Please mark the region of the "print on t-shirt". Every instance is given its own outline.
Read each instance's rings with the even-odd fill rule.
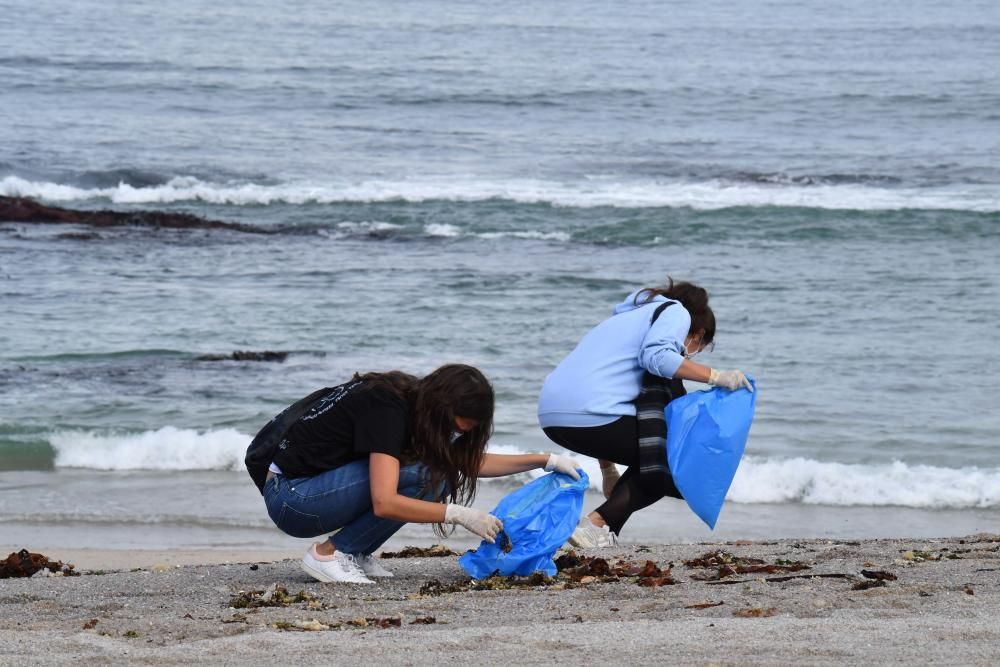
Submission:
[[[310,421],[322,415],[335,405],[346,395],[363,382],[358,380],[352,382],[337,386],[329,394],[318,401],[306,414],[301,417],[301,421]]]

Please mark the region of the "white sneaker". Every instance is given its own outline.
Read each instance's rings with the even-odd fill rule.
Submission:
[[[610,530],[607,525],[599,527],[593,524],[586,515],[581,520],[568,541],[572,545],[579,548],[596,548],[613,547],[618,545],[618,539],[616,534]]]
[[[377,559],[371,554],[358,554],[354,557],[364,572],[368,577],[393,577],[394,574],[381,565]]]
[[[376,583],[367,577],[355,559],[353,555],[337,551],[331,556],[320,556],[316,551],[317,544],[313,544],[303,557],[301,565],[304,571],[319,581],[327,583],[340,582],[366,584]]]

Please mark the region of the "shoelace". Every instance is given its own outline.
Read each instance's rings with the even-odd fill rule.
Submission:
[[[364,571],[354,554],[344,553],[344,556],[347,561],[345,564],[345,569],[355,574],[360,574],[361,576],[365,576]]]
[[[598,527],[595,526],[598,536],[598,542],[602,542],[606,539],[610,544],[612,546],[618,546],[618,539],[616,534],[608,526]]]

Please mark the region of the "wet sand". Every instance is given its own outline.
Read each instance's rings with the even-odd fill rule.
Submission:
[[[432,579],[446,586],[467,581],[455,557],[383,560],[397,575],[372,586],[317,583],[302,572],[296,559],[273,560],[249,553],[248,562],[225,561],[237,553],[201,552],[205,564],[196,564],[198,552],[138,569],[112,569],[113,564],[141,562],[143,555],[105,553],[105,569],[95,571],[103,552],[90,552],[82,576],[0,580],[0,665],[132,663],[158,665],[190,663],[245,664],[261,660],[311,664],[321,655],[336,664],[495,664],[499,662],[609,664],[857,664],[862,663],[997,664],[1000,651],[1000,535],[979,535],[956,539],[839,541],[792,540],[641,547],[635,544],[586,554],[643,565],[649,559],[665,570],[670,564],[674,585],[641,586],[629,575],[604,584],[601,577],[525,588],[434,593],[420,590]],[[718,567],[689,567],[683,562],[716,550],[782,567],[801,562],[808,570],[731,574],[713,582]],[[263,592],[276,584],[302,597],[279,607],[239,608],[240,591]]]

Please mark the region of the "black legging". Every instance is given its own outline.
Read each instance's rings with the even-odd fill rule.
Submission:
[[[620,534],[621,529],[633,512],[648,506],[665,496],[682,498],[672,481],[658,493],[651,493],[640,486],[638,478],[639,466],[639,453],[637,429],[637,418],[629,416],[624,416],[608,424],[594,427],[549,427],[542,430],[555,443],[573,452],[629,466],[616,484],[609,498],[596,511],[616,534]]]

